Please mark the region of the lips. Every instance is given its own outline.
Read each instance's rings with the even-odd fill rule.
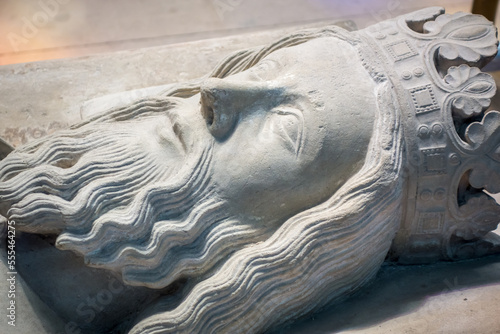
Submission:
[[[187,152],[187,148],[186,146],[183,128],[181,124],[179,122],[175,121],[173,124],[172,129],[176,137],[181,144],[182,148],[185,153]]]
[[[157,125],[156,129],[160,138],[159,140],[161,144],[175,147],[176,150],[183,156],[188,154],[188,146],[186,141],[188,136],[186,134],[186,127],[178,120],[179,118],[178,116],[172,113],[168,113],[165,121]]]

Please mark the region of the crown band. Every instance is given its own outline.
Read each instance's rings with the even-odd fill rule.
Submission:
[[[394,85],[405,121],[405,135],[407,155],[407,173],[406,212],[390,253],[391,258],[402,263],[422,263],[478,256],[481,248],[470,246],[496,227],[500,213],[500,206],[483,191],[494,193],[500,192],[500,113],[496,111],[485,112],[496,90],[493,77],[478,70],[493,59],[497,51],[496,28],[482,16],[462,13],[444,14],[444,9],[434,7],[386,21],[357,32],[359,38],[365,42],[376,54],[362,60],[377,81],[386,79],[379,69],[381,58],[386,76]]]

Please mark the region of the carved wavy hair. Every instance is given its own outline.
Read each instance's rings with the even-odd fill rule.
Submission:
[[[382,265],[400,222],[402,189],[403,143],[399,108],[392,84],[376,67],[366,68],[376,83],[377,108],[373,134],[363,167],[325,202],[292,217],[285,222],[265,241],[247,246],[230,257],[215,274],[197,284],[184,300],[178,305],[162,305],[157,307],[152,316],[146,316],[132,329],[130,333],[258,333],[294,318],[307,314],[331,302],[344,298],[371,279]],[[367,55],[362,42],[355,35],[337,27],[329,27],[321,29],[312,29],[293,34],[265,47],[237,52],[225,59],[209,76],[221,78],[250,68],[265,56],[279,49],[300,44],[316,38],[333,37],[345,40],[359,51],[362,63]],[[165,95],[185,97],[193,95],[200,90],[196,83],[167,91]]]

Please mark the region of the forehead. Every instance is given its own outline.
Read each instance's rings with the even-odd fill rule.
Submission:
[[[357,51],[350,43],[335,37],[320,37],[298,45],[284,48],[276,51],[263,58],[250,72],[256,76],[259,80],[268,81],[271,86],[286,87],[289,94],[306,98],[318,107],[325,105],[344,107],[346,94],[351,97],[353,92],[368,93],[362,86],[369,85],[371,81],[365,68],[363,67]]]
[[[280,49],[273,52],[262,59],[252,68],[233,77],[248,80],[248,79],[267,82],[270,86],[287,87],[287,94],[295,93],[304,96],[315,97],[314,102],[328,103],[330,98],[337,95],[337,91],[342,87],[351,87],[350,89],[355,90],[354,85],[358,85],[360,74],[365,81],[367,73],[362,65],[357,51],[350,43],[335,37],[319,37],[301,44]]]
[[[348,68],[350,63],[355,62],[359,62],[358,54],[350,43],[334,37],[320,37],[301,44],[280,49],[273,52],[262,59],[261,62],[272,60],[277,62],[286,69],[291,67],[302,72],[310,72],[319,68],[328,72]]]

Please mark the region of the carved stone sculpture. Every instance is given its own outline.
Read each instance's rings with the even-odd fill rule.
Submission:
[[[496,89],[491,76],[479,70],[497,53],[496,29],[481,16],[461,13],[450,15],[440,8],[429,8],[351,33],[335,26],[301,31],[266,46],[232,54],[202,80],[176,86],[161,93],[103,113],[87,121],[17,149],[0,162],[0,214],[26,232],[57,235],[56,247],[82,255],[87,265],[118,272],[126,284],[161,290],[178,284],[185,290],[180,299],[164,297],[139,316],[128,333],[259,333],[344,298],[374,277],[385,259],[401,263],[424,263],[475,257],[500,251],[499,239],[490,233],[499,223],[500,206],[485,192],[500,193],[500,112],[486,110]]]

